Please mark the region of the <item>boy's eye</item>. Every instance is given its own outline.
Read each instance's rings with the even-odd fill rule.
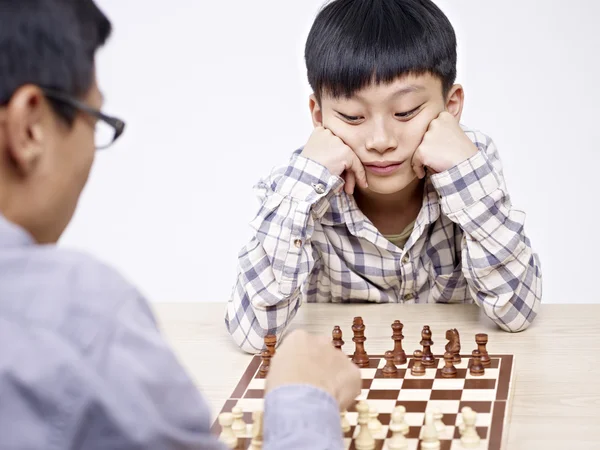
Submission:
[[[402,118],[406,118],[410,117],[416,113],[420,108],[421,106],[418,107],[410,111],[401,113],[397,113],[396,116]]]
[[[339,113],[344,119],[350,122],[355,122],[360,120],[362,118],[359,116],[350,116],[340,113]]]

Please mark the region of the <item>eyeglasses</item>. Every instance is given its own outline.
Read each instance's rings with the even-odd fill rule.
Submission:
[[[62,92],[44,88],[42,90],[47,97],[53,100],[58,101],[89,114],[97,119],[95,131],[95,148],[99,150],[108,148],[123,134],[125,127],[125,122],[117,118],[109,116],[70,96]]]

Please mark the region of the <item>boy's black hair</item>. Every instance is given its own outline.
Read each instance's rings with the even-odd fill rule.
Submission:
[[[311,28],[305,47],[305,57],[309,82],[319,103],[324,92],[335,97],[349,97],[371,83],[387,83],[404,74],[416,74],[431,73],[441,78],[443,95],[446,95],[456,80],[456,38],[453,27],[443,12],[430,0],[334,0],[321,10]]]
[[[59,91],[79,99],[88,92],[94,79],[95,69],[94,63],[96,50],[106,42],[111,32],[111,23],[92,0],[0,0],[0,105],[7,104],[15,91],[25,84],[30,84]],[[62,103],[51,101],[55,111],[69,123],[73,120],[75,112],[72,108]]]

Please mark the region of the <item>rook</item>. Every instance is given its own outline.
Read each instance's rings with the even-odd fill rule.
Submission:
[[[490,366],[491,360],[488,354],[486,347],[488,340],[488,335],[484,333],[476,334],[476,342],[478,346],[478,349],[481,355],[481,364],[485,367]]]

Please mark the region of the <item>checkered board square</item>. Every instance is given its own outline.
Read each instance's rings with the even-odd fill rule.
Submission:
[[[405,420],[410,427],[407,436],[409,450],[418,450],[426,411],[437,407],[443,414],[442,422],[447,426],[440,436],[440,450],[459,450],[464,448],[460,442],[459,426],[463,423],[460,412],[465,405],[471,407],[477,414],[476,429],[481,439],[479,450],[504,450],[508,425],[507,421],[513,390],[514,356],[505,354],[499,355],[490,354],[491,362],[482,376],[472,376],[469,371],[471,360],[469,355],[461,355],[461,362],[454,364],[458,372],[456,378],[443,378],[440,371],[444,364],[443,356],[435,355],[436,362],[434,366],[426,369],[425,375],[415,377],[409,372],[414,362],[411,356],[404,365],[397,365],[398,370],[395,376],[385,376],[382,370],[386,362],[382,355],[369,355],[369,367],[360,369],[362,378],[362,391],[355,401],[364,400],[378,413],[378,419],[382,425],[380,432],[374,434],[376,450],[386,450],[386,441],[392,434],[389,428],[392,412],[396,406],[403,405],[406,409]],[[249,449],[251,438],[252,411],[263,409],[264,377],[258,372],[261,362],[260,356],[254,356],[236,388],[220,412],[230,412],[237,404],[244,412],[244,420],[247,424],[247,434],[238,439],[238,449]],[[345,449],[355,450],[354,439],[360,430],[357,425],[358,415],[354,403],[348,410],[347,418],[352,428],[344,436]],[[216,419],[211,431],[217,435],[222,431]]]

